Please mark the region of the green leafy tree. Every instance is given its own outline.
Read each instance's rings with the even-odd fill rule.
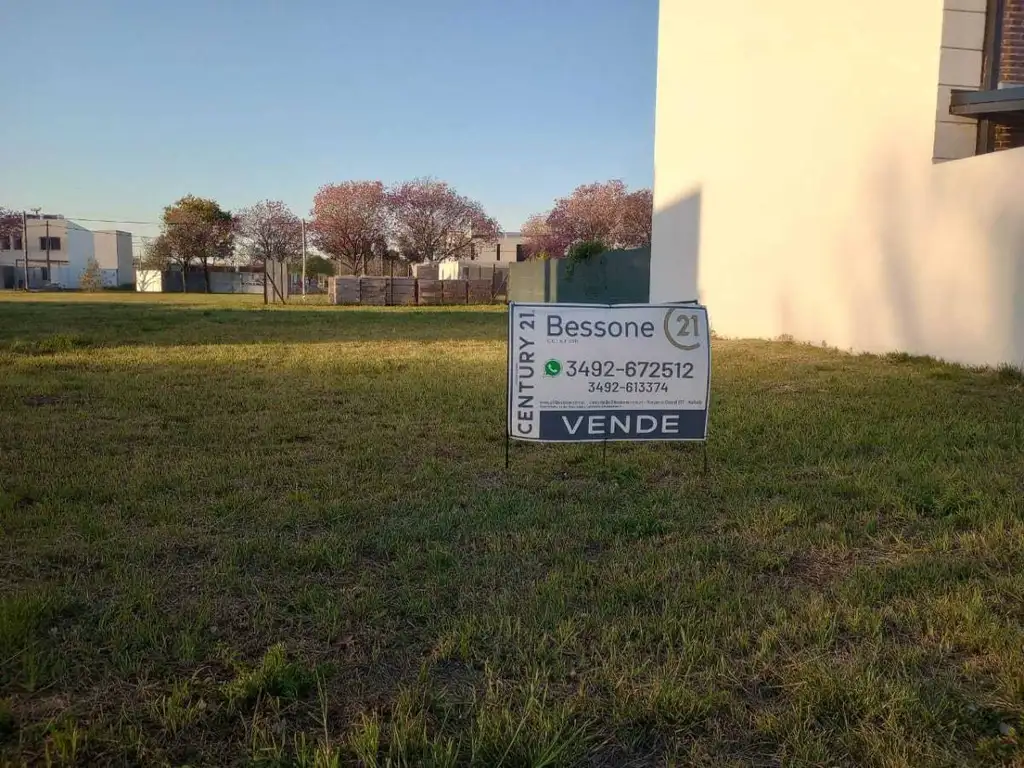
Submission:
[[[319,255],[308,255],[306,261],[306,273],[307,277],[329,277],[335,275],[335,264],[329,259]],[[290,264],[290,271],[294,274],[302,274],[302,263],[300,259]]]
[[[214,200],[187,195],[172,205],[165,208],[162,219],[164,244],[170,262],[178,265],[182,271],[183,287],[187,291],[187,272],[192,262],[197,262],[203,269],[206,291],[210,292],[210,268],[215,262],[229,260],[233,254],[235,225],[231,213],[225,210]]]

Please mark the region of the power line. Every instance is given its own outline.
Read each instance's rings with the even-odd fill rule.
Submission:
[[[90,218],[74,216],[65,216],[65,219],[73,221],[79,221],[105,223],[112,223],[161,226],[166,222],[129,220],[125,219],[106,219]],[[188,223],[186,222],[170,222],[171,224],[180,223]]]
[[[130,220],[124,219],[105,219],[63,215],[63,219],[49,219],[52,221],[60,221],[64,220],[74,222],[105,223],[155,226],[161,226],[190,225],[196,222],[183,221],[175,222]]]

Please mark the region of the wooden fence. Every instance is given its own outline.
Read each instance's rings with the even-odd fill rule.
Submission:
[[[379,306],[425,305],[487,304],[504,299],[505,280],[488,279],[480,280],[443,280],[402,277],[342,276],[330,278],[328,288],[330,304],[341,304]]]

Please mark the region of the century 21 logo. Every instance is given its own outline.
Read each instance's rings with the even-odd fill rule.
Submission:
[[[667,311],[664,321],[664,329],[667,339],[673,346],[686,351],[691,351],[700,347],[700,315],[694,313],[687,308],[674,308]]]

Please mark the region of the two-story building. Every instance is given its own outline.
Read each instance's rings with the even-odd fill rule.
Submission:
[[[525,260],[525,246],[526,240],[520,232],[510,232],[502,232],[500,237],[493,243],[475,244],[473,261],[481,264],[498,263],[507,263]]]
[[[8,237],[0,237],[0,288],[25,288],[40,288],[57,283],[67,288],[77,288],[81,276],[91,259],[96,259],[103,284],[110,287],[134,283],[134,272],[132,256],[132,237],[130,233],[116,230],[92,231],[58,214],[28,214],[25,219],[25,230]]]
[[[771,338],[779,336],[872,352],[898,350],[972,364],[1023,363],[1024,352],[1024,0],[860,0],[840,3],[817,0],[660,0],[655,166],[655,203],[651,279],[652,300],[703,299],[721,335]]]

